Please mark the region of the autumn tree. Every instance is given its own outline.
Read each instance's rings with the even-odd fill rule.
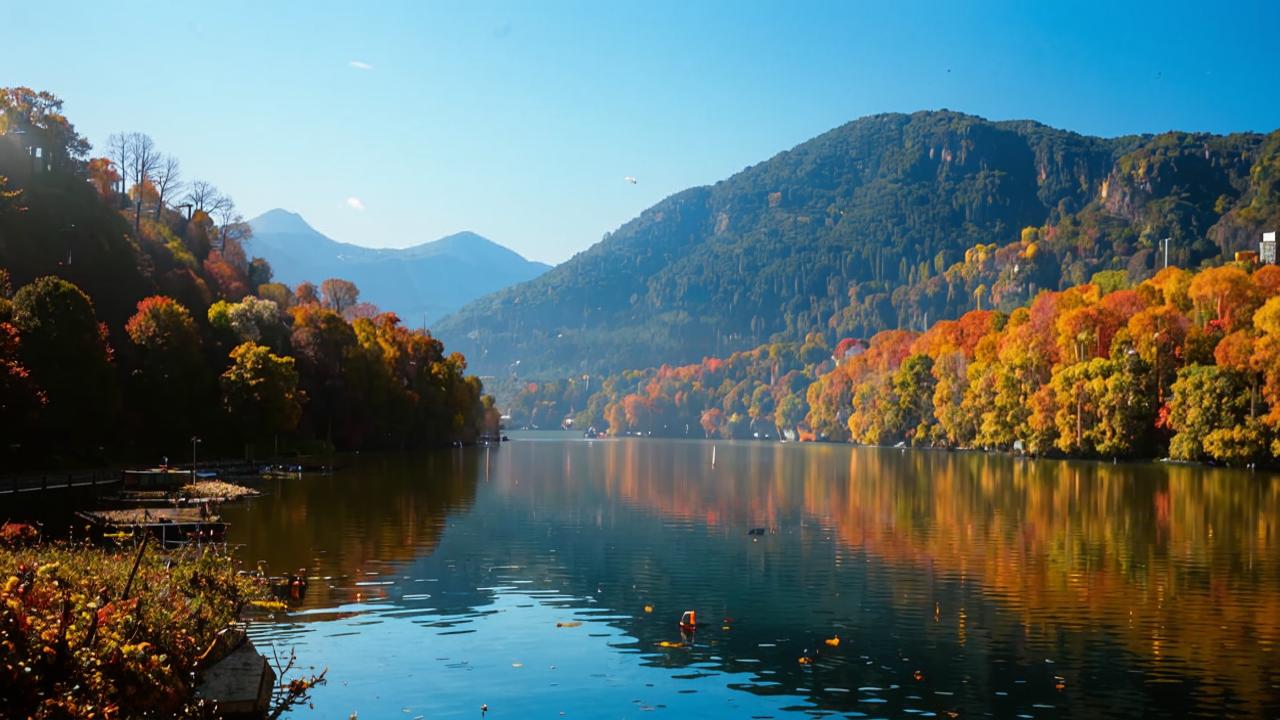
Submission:
[[[778,403],[774,413],[774,418],[780,435],[784,435],[790,431],[794,431],[803,420],[807,410],[803,401],[798,395],[788,394]]]
[[[295,303],[298,305],[318,305],[320,302],[320,296],[316,287],[313,283],[304,281],[296,286],[294,291]]]
[[[942,353],[933,365],[934,391],[932,402],[937,423],[937,438],[941,443],[954,447],[965,447],[972,443],[977,433],[978,416],[962,406],[968,387],[968,370],[970,362],[961,351],[956,350]]]
[[[271,301],[276,303],[278,307],[286,310],[292,307],[296,302],[292,291],[286,284],[275,282],[267,282],[257,286],[256,293],[260,298]]]
[[[273,272],[269,263],[265,258],[255,257],[249,263],[247,271],[247,281],[251,288],[257,288],[272,281]]]
[[[1136,351],[1143,360],[1154,369],[1158,405],[1163,403],[1169,387],[1185,357],[1185,347],[1190,325],[1188,318],[1176,307],[1169,304],[1146,308],[1130,317],[1127,323],[1127,330]]]
[[[321,283],[320,290],[324,306],[338,314],[342,315],[357,303],[359,296],[359,291],[355,284],[349,281],[337,278],[328,278]]]
[[[1177,380],[1173,385],[1170,403],[1169,426],[1175,433],[1170,443],[1170,457],[1182,460],[1200,460],[1212,457],[1205,445],[1206,439],[1213,433],[1242,425],[1248,413],[1248,381],[1237,371],[1202,365],[1191,365],[1179,371]]]
[[[1204,270],[1195,275],[1187,290],[1188,296],[1202,319],[1202,324],[1211,324],[1225,334],[1235,330],[1248,323],[1261,301],[1259,290],[1248,273],[1235,266],[1223,266]]]
[[[222,333],[235,345],[245,342],[251,342],[265,344],[277,352],[284,352],[288,347],[287,330],[283,323],[279,307],[275,302],[248,295],[238,302],[218,301],[211,305],[207,313],[210,326],[217,332]]]
[[[18,290],[13,300],[13,323],[19,333],[22,364],[29,369],[36,384],[46,394],[47,406],[41,416],[41,438],[51,446],[62,448],[95,448],[108,434],[108,419],[114,414],[116,401],[115,378],[106,328],[98,322],[92,301],[75,285],[57,277],[42,277]]]
[[[8,440],[7,445],[21,443],[27,439],[38,422],[40,413],[46,403],[46,397],[36,384],[28,368],[23,364],[18,331],[11,323],[4,321],[0,323],[0,434]]]
[[[294,308],[290,343],[297,358],[302,387],[309,399],[307,418],[317,436],[332,442],[336,425],[340,421],[345,401],[345,369],[349,355],[356,344],[356,336],[350,325],[334,312],[316,305],[303,304]]]
[[[152,296],[138,302],[136,314],[126,323],[125,330],[138,352],[139,360],[131,378],[133,394],[146,431],[144,438],[154,440],[159,447],[179,445],[196,430],[211,397],[206,396],[209,375],[200,351],[200,335],[187,308],[168,297]]]
[[[913,354],[906,359],[892,376],[891,385],[895,401],[886,424],[888,436],[895,441],[901,440],[916,445],[927,444],[932,433],[931,428],[935,422],[933,399],[936,383],[933,373],[934,361],[929,355]]]
[[[86,168],[90,182],[103,200],[110,200],[116,191],[116,187],[121,177],[110,158],[93,158],[88,161]]]
[[[42,150],[50,168],[56,171],[68,171],[86,156],[90,149],[90,144],[76,132],[74,127],[62,113],[63,101],[53,94],[24,87],[0,88],[0,136],[17,131],[33,136],[32,144]]]
[[[247,341],[230,352],[231,365],[221,376],[223,407],[240,435],[249,445],[293,430],[297,427],[305,396],[298,388],[298,375],[293,358],[274,355],[267,347]]]
[[[1106,379],[1112,369],[1108,360],[1095,358],[1062,367],[1055,371],[1051,379],[1051,385],[1055,401],[1053,405],[1057,410],[1053,421],[1056,427],[1057,446],[1063,453],[1079,455],[1096,455],[1101,435],[1101,406],[1106,387]]]

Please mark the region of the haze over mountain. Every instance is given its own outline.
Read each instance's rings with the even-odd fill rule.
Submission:
[[[398,314],[406,325],[428,324],[478,297],[540,275],[551,266],[530,260],[473,232],[466,231],[403,249],[370,248],[334,241],[311,227],[300,215],[276,208],[249,221],[253,229],[253,238],[245,245],[248,254],[265,258],[271,264],[276,280],[292,285],[306,280],[317,284],[332,276],[349,280],[360,288],[361,299]]]
[[[478,300],[435,325],[437,334],[465,352],[477,373],[538,378],[689,362],[819,330],[832,341],[896,327],[919,328],[978,306],[1011,309],[1040,290],[1086,282],[1101,270],[1140,280],[1163,263],[1162,238],[1169,237],[1169,262],[1190,268],[1256,245],[1260,229],[1274,229],[1280,215],[1280,135],[1175,133],[1105,139],[1077,134],[1029,121],[994,122],[952,111],[873,115],[846,124],[711,186],[691,188],[663,200],[595,245],[540,277]]]

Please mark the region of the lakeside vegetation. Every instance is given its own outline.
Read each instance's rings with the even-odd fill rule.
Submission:
[[[147,135],[135,132],[112,135],[102,157],[90,157],[90,146],[63,114],[60,98],[25,88],[0,88],[0,408],[0,428],[7,439],[0,453],[7,467],[94,464],[115,458],[186,456],[198,436],[203,454],[267,453],[288,449],[408,448],[471,440],[497,417],[462,355],[448,352],[428,331],[405,328],[397,317],[360,301],[356,285],[338,278],[290,287],[274,282],[267,262],[246,256],[243,247],[251,232],[231,200],[206,181],[184,181],[178,159],[162,154]]]
[[[232,558],[207,549],[188,548],[177,555],[102,548],[70,543],[39,544],[31,527],[6,523],[0,531],[0,716],[16,718],[49,718],[102,719],[146,717],[209,717],[214,710],[194,697],[194,679],[218,633],[234,624],[247,605],[273,606],[263,580],[240,574]]]
[[[577,426],[594,425],[614,433],[686,435],[686,424],[707,437],[750,437],[762,432],[795,430],[800,437],[883,445],[1020,450],[1036,454],[1108,458],[1159,457],[1242,465],[1280,458],[1280,267],[1243,262],[1191,272],[1172,266],[1131,287],[1122,274],[1101,273],[1091,282],[1061,291],[1045,291],[1014,311],[973,310],[956,319],[937,322],[924,332],[882,331],[867,342],[843,339],[829,355],[821,335],[811,335],[803,345],[775,344],[690,366],[631,371],[598,380],[595,394],[566,392],[580,383],[526,384],[513,404],[513,425],[575,413]]]

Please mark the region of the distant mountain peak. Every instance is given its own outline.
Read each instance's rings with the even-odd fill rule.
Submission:
[[[469,230],[464,230],[441,238],[430,243],[441,247],[458,248],[499,246],[498,244],[479,234]]]
[[[550,266],[526,260],[516,252],[469,230],[410,247],[396,248],[377,248],[338,242],[313,229],[301,215],[278,207],[248,221],[254,232],[245,250],[270,261],[276,280],[292,285],[305,281],[317,283],[334,276],[354,281],[360,289],[362,298],[406,318],[436,318],[481,295],[538,276]]]
[[[265,212],[249,221],[255,232],[278,234],[319,234],[300,214],[280,208],[275,208]]]

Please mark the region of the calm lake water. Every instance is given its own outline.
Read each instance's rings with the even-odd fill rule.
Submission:
[[[851,717],[1009,717],[1280,716],[1280,672],[1274,659],[1280,632],[1280,479],[1272,475],[1181,466],[1019,460],[1003,456],[821,445],[714,442],[703,442],[638,439],[588,441],[561,434],[521,435],[497,449],[452,450],[425,456],[364,457],[334,476],[270,481],[266,497],[224,511],[245,561],[265,560],[274,573],[305,566],[313,579],[305,599],[277,623],[256,626],[257,640],[295,646],[302,663],[329,667],[329,684],[315,691],[315,711],[297,717],[477,718],[484,702],[491,718],[781,717],[806,714]],[[702,627],[683,639],[677,621],[684,610],[695,609]]]

